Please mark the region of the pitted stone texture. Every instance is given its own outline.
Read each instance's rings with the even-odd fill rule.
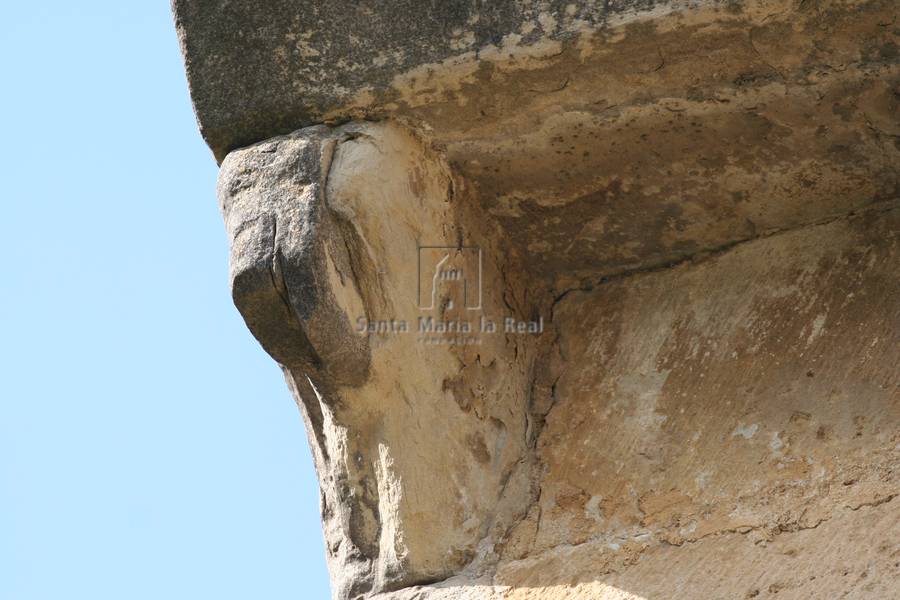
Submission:
[[[554,313],[562,362],[553,368],[554,398],[537,446],[541,466],[538,499],[507,540],[493,577],[451,579],[443,584],[379,596],[379,600],[583,600],[646,600],[712,598],[892,598],[900,587],[900,299],[900,207],[755,240],[719,254],[672,268],[624,277],[588,290],[571,292],[557,303]]]
[[[897,507],[900,415],[900,313],[898,192],[900,188],[900,28],[896,0],[813,0],[431,3],[174,0],[174,8],[200,128],[223,167],[218,189],[231,241],[234,300],[263,347],[281,364],[304,416],[322,489],[322,513],[335,597],[417,600],[593,598],[597,599],[887,597],[900,586]],[[416,321],[417,246],[480,246],[485,252],[485,313],[546,320],[543,337],[496,336],[477,347],[424,347],[412,336],[357,335],[357,318]],[[316,122],[322,124],[239,148]]]
[[[466,222],[466,195],[441,159],[403,128],[380,124],[353,124],[333,130],[317,126],[231,153],[221,168],[219,193],[231,241],[234,301],[262,346],[283,366],[287,380],[303,412],[322,492],[322,517],[335,598],[343,599],[445,578],[464,568],[492,560],[495,541],[503,536],[531,499],[526,411],[531,339],[488,336],[477,347],[423,346],[417,328],[418,246],[465,244],[483,225]],[[503,256],[485,247],[483,310],[495,315],[507,310],[500,281]],[[358,321],[406,321],[411,331],[396,335],[359,333]],[[432,316],[450,322],[465,308],[449,309],[442,295]]]
[[[323,115],[357,101],[360,96],[380,95],[390,90],[396,77],[420,67],[455,57],[470,57],[477,53],[501,55],[504,47],[521,45],[526,47],[570,37],[578,32],[641,13],[696,4],[666,0],[622,0],[612,3],[512,0],[484,3],[473,0],[434,3],[406,0],[329,1],[271,0],[263,4],[249,0],[172,0],[173,9],[186,60],[192,96],[204,136],[219,159],[232,149],[320,121]]]
[[[322,127],[307,131],[304,136],[287,137],[267,142],[251,150],[232,154],[223,165],[219,182],[219,195],[231,244],[231,284],[234,300],[251,330],[271,355],[286,368],[321,371],[337,384],[358,385],[367,379],[370,359],[367,340],[353,334],[353,324],[346,312],[361,304],[362,292],[349,277],[333,286],[332,273],[351,273],[353,259],[343,241],[337,220],[325,206],[324,190],[333,149],[339,138]],[[343,307],[338,299],[347,300]]]
[[[803,226],[889,201],[900,193],[900,103],[900,39],[895,0],[688,2],[601,2],[383,3],[317,3],[178,0],[175,5],[193,97],[201,127],[219,159],[230,149],[313,123],[360,118],[398,121],[417,131],[477,192],[473,199],[502,235],[505,253],[525,271],[535,291],[552,295],[622,272],[665,265],[702,252],[777,231]]]

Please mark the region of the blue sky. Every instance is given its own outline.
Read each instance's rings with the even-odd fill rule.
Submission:
[[[227,244],[214,193],[216,167],[196,128],[167,1],[6,3],[0,35],[2,137],[0,161],[3,230],[0,241],[0,598],[7,600],[235,599],[328,598],[328,590],[318,513],[318,493],[302,422],[276,366],[257,345],[231,304],[227,281]]]

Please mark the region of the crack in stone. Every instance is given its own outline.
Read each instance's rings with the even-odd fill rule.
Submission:
[[[698,265],[719,257],[739,246],[760,240],[807,229],[825,226],[838,221],[866,215],[886,213],[900,208],[900,199],[874,204],[845,213],[830,216],[793,227],[771,229],[753,236],[735,240],[656,265],[623,270],[605,275],[592,282],[568,288],[554,295],[551,307],[550,320],[553,320],[556,306],[571,293],[592,291],[601,285],[641,275],[666,271],[690,263]]]

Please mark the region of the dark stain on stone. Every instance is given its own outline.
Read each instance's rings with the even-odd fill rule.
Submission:
[[[492,460],[483,437],[480,433],[472,433],[467,436],[467,443],[472,454],[480,464],[488,464]]]

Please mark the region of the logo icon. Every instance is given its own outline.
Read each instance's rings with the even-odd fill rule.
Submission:
[[[418,251],[418,307],[422,310],[450,309],[463,310],[482,310],[482,252],[478,246],[419,246]]]

